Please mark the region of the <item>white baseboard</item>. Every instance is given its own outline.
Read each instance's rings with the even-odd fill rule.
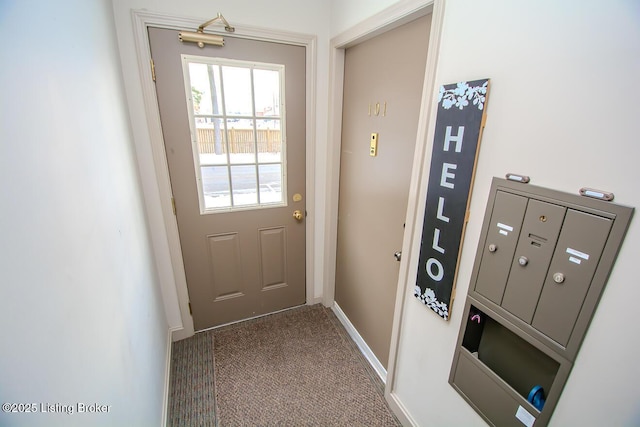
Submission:
[[[322,297],[318,297],[314,298],[307,297],[306,305],[315,305],[323,302],[323,301]]]
[[[337,317],[343,325],[362,353],[384,383],[386,384],[387,371],[377,358],[353,325],[349,320],[336,302],[331,307]]]
[[[175,327],[177,328],[172,328],[171,327],[170,332],[172,339],[173,342],[189,338],[195,334],[194,330],[189,331],[187,328],[181,327]]]
[[[418,423],[413,419],[406,408],[399,399],[395,393],[386,393],[385,396],[387,402],[394,413],[403,426],[408,427],[417,427]]]
[[[169,329],[167,339],[166,360],[164,388],[164,394],[162,416],[162,426],[166,426],[168,421],[169,399],[170,385],[171,363],[172,353],[171,355],[172,345],[172,334],[173,330]]]

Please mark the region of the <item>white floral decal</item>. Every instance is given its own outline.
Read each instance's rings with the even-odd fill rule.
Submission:
[[[448,312],[448,307],[446,303],[440,302],[438,301],[434,291],[430,288],[426,288],[424,293],[421,292],[421,288],[419,286],[415,286],[414,291],[414,296],[418,298],[422,302],[434,311],[445,320],[448,320],[449,313]]]
[[[461,110],[468,105],[470,100],[474,106],[475,104],[479,110],[483,110],[487,92],[488,80],[481,86],[469,86],[467,82],[461,82],[457,83],[456,87],[451,89],[447,89],[443,86],[440,87],[439,92],[438,103],[442,102],[443,108],[448,109],[454,106]]]

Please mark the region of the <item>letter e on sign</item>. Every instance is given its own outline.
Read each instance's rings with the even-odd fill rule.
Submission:
[[[442,173],[440,182],[440,186],[452,189],[455,187],[453,182],[448,182],[447,179],[455,179],[455,174],[449,172],[449,170],[453,170],[457,169],[457,164],[443,163],[442,168]]]

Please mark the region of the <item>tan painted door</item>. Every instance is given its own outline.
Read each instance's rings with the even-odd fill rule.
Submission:
[[[181,43],[175,30],[149,28],[149,35],[152,57],[155,65],[156,89],[188,289],[195,329],[200,330],[305,303],[305,233],[304,216],[298,220],[292,216],[295,209],[305,214],[305,48],[301,47],[225,36],[225,47],[207,46],[202,49],[193,43]]]
[[[393,254],[401,250],[419,113],[430,28],[430,14],[345,50],[344,90],[336,277],[336,301],[382,364],[387,367],[399,266]],[[372,133],[378,133],[377,157],[370,156],[370,138]]]

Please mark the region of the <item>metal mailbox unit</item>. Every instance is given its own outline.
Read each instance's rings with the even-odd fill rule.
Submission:
[[[547,426],[568,377],[630,222],[634,209],[616,204],[494,177],[490,193],[450,375],[449,382],[489,424],[497,426]]]

